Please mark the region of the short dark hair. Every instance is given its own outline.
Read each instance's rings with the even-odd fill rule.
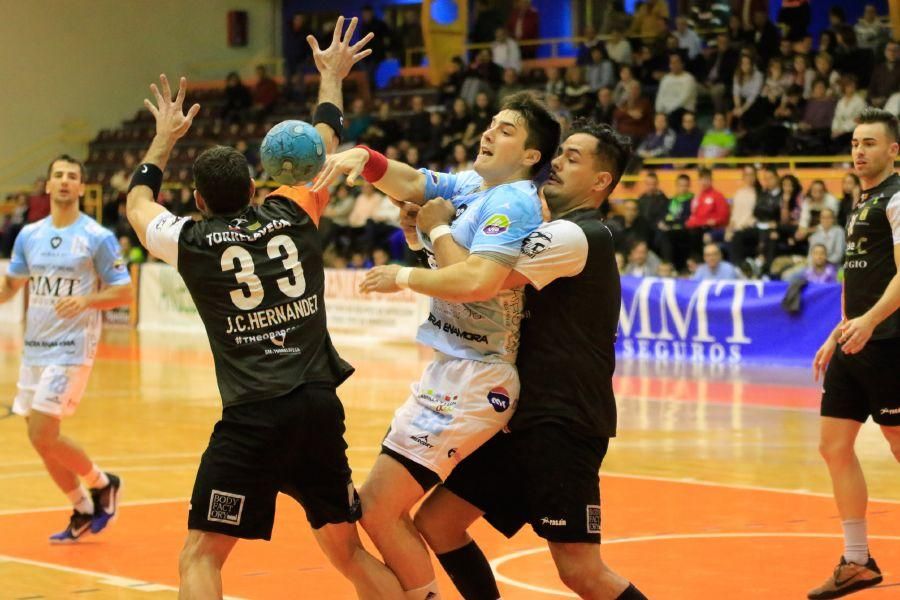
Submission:
[[[894,142],[900,141],[900,127],[897,116],[888,111],[872,107],[866,107],[859,116],[857,120],[857,124],[866,124],[883,123],[887,136]]]
[[[712,171],[710,168],[706,167],[702,167],[698,169],[698,177],[707,177],[711,179],[712,177]]]
[[[509,110],[518,112],[524,119],[527,131],[527,137],[525,143],[525,148],[536,149],[540,152],[540,159],[531,169],[531,175],[540,179],[543,172],[549,169],[550,163],[555,156],[560,141],[561,131],[561,125],[544,103],[532,92],[524,91],[507,96],[501,105],[501,110]]]
[[[590,119],[577,119],[572,125],[568,136],[580,133],[589,135],[597,139],[595,151],[596,156],[607,165],[612,175],[612,181],[607,192],[612,192],[618,184],[632,156],[632,144],[628,138],[620,134],[607,124],[598,123]]]
[[[244,155],[233,148],[225,146],[215,146],[200,153],[193,165],[193,175],[196,189],[203,198],[210,212],[219,215],[227,215],[237,213],[249,204],[251,182],[248,163]]]
[[[48,164],[47,173],[48,180],[51,177],[53,164],[59,161],[62,161],[70,164],[74,164],[78,166],[80,171],[81,181],[83,184],[87,178],[87,173],[84,164],[80,161],[67,154],[61,154],[56,157]]]
[[[677,176],[676,180],[686,180],[690,183],[691,179],[689,175],[682,173]]]

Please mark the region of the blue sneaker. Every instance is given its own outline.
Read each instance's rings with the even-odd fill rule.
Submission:
[[[92,514],[81,513],[77,511],[73,511],[67,528],[61,532],[51,535],[49,539],[51,543],[55,544],[70,543],[77,541],[82,536],[90,532],[92,528],[92,523],[94,518]]]
[[[93,517],[90,526],[91,532],[97,534],[107,527],[107,525],[115,519],[117,512],[118,497],[121,489],[121,481],[119,477],[111,473],[106,473],[109,480],[109,484],[102,488],[95,488],[90,490],[95,509]]]

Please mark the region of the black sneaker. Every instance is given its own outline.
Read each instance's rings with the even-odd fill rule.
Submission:
[[[105,473],[109,480],[109,484],[102,488],[94,488],[90,490],[95,509],[90,528],[92,533],[97,534],[107,527],[107,525],[115,519],[117,512],[118,497],[121,489],[121,481],[119,477],[111,473]]]
[[[80,537],[90,532],[92,528],[93,515],[79,512],[75,509],[72,514],[68,525],[65,530],[50,536],[49,541],[54,544],[71,543],[77,541]]]
[[[870,557],[865,565],[849,562],[842,556],[840,562],[831,577],[820,586],[807,593],[810,600],[824,600],[838,598],[857,591],[877,585],[883,581],[881,572],[874,560]]]

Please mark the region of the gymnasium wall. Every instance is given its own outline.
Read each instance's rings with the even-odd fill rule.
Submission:
[[[252,65],[255,60],[279,55],[280,2],[276,0],[126,0],[91,0],[87,3],[64,0],[43,0],[32,2],[4,2],[0,29],[3,51],[0,60],[0,81],[4,81],[4,99],[0,113],[0,189],[18,183],[29,183],[46,159],[65,151],[84,158],[87,142],[99,129],[114,126],[140,109],[143,98],[150,94],[147,86],[163,71],[172,78],[182,74],[194,79],[222,79],[232,63]],[[228,47],[226,14],[230,10],[248,11],[248,46],[236,48]],[[244,76],[252,76],[252,67],[244,71]],[[42,147],[30,152],[30,148],[40,143]]]

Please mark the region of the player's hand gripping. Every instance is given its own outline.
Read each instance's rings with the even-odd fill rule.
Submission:
[[[456,214],[456,210],[451,202],[442,198],[434,198],[423,205],[418,214],[417,223],[419,230],[426,234],[426,235],[439,225],[446,225],[450,223]]]
[[[408,246],[413,247],[419,247],[420,244],[417,233],[416,224],[418,214],[422,206],[408,202],[399,203],[400,213],[399,223],[403,232]]]
[[[369,158],[368,152],[360,148],[354,148],[328,156],[321,171],[317,177],[311,191],[316,192],[329,186],[338,176],[343,174],[347,176],[346,181],[347,185],[354,185],[357,178],[363,170]]]
[[[154,83],[149,86],[156,100],[156,105],[148,99],[144,99],[144,104],[153,115],[156,120],[156,135],[173,143],[185,135],[191,125],[194,118],[200,110],[200,104],[194,104],[185,115],[183,112],[183,107],[186,91],[187,82],[185,77],[180,78],[177,96],[172,101],[172,93],[167,76],[163,73],[160,77],[160,85],[162,90]]]
[[[358,62],[372,53],[372,49],[363,49],[367,43],[373,39],[374,34],[370,33],[351,46],[350,41],[357,26],[358,20],[356,16],[352,18],[346,32],[342,35],[345,18],[341,15],[337,20],[334,31],[331,45],[326,50],[321,50],[315,37],[308,35],[306,39],[312,50],[313,56],[317,69],[322,76],[332,76],[341,79],[346,78],[353,66]]]
[[[55,309],[58,316],[63,319],[72,318],[76,316],[88,308],[88,302],[86,298],[82,296],[69,296],[61,299],[56,302]]]
[[[391,293],[400,291],[400,287],[396,284],[396,278],[398,273],[402,267],[398,265],[387,265],[374,268],[367,272],[365,277],[358,288],[360,292],[366,294],[374,292],[381,293]]]

